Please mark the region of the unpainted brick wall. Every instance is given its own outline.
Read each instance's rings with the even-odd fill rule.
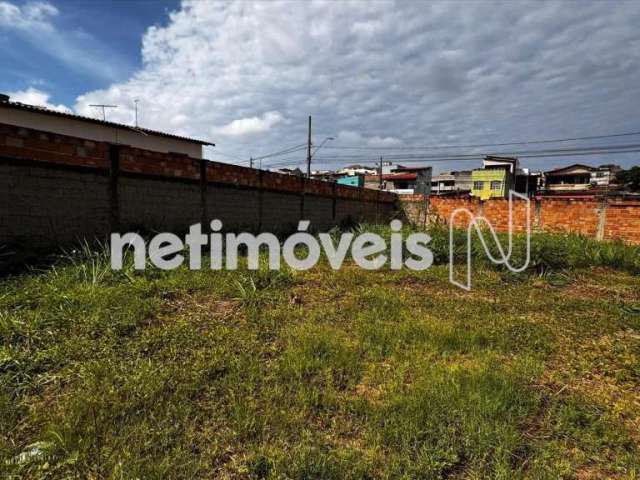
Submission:
[[[614,239],[619,238],[634,243],[640,243],[640,201],[627,200],[629,201],[615,201],[608,204],[605,213],[605,222],[603,234],[604,239]]]
[[[0,124],[0,243],[16,243],[39,247],[67,244],[88,237],[104,237],[112,231],[128,231],[132,229],[183,232],[195,223],[220,219],[226,228],[278,231],[292,229],[300,219],[310,220],[312,230],[325,230],[349,218],[359,221],[384,221],[396,211],[396,196],[390,193],[339,185],[226,164],[195,159],[179,154],[166,154],[138,149],[123,145],[117,146],[116,163],[112,162],[113,145],[29,129]]]
[[[559,198],[539,197],[531,200],[530,217],[532,230],[545,231],[557,233],[572,232],[595,238],[608,240],[619,239],[632,244],[640,244],[640,201],[636,200],[589,198]],[[466,208],[475,215],[485,216],[497,232],[507,232],[509,221],[509,202],[504,199],[493,199],[482,201],[467,197],[442,197],[432,196],[429,200],[429,220],[448,223],[452,212],[458,208]],[[424,203],[424,198],[420,196],[400,196],[399,200],[408,219],[416,223],[424,221],[420,208]],[[523,231],[526,227],[526,202],[515,199],[513,209],[513,226],[516,231]],[[463,215],[455,216],[455,224],[459,227],[468,225],[468,219]]]

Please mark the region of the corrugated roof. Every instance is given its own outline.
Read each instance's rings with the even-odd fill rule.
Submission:
[[[0,107],[9,108],[67,118],[106,126],[110,127],[123,129],[141,133],[148,135],[159,136],[204,145],[216,146],[215,144],[207,141],[181,136],[133,126],[92,118],[70,113],[61,112],[38,106],[11,101],[0,101]]]

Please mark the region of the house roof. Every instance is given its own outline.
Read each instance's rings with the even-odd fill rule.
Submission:
[[[404,173],[415,172],[423,170],[431,169],[433,167],[429,166],[408,167],[402,166],[400,166],[393,170],[392,169],[392,173]]]
[[[389,180],[393,181],[396,180],[400,181],[407,180],[416,180],[418,174],[414,173],[392,173],[390,174],[385,174],[382,176],[384,181],[385,180]]]
[[[494,155],[487,155],[486,157],[485,155],[485,160],[500,161],[514,163],[512,162],[517,162],[518,159],[515,157],[496,156]]]
[[[550,176],[567,174],[571,172],[571,170],[579,169],[583,169],[589,172],[597,170],[595,168],[587,165],[581,164],[574,164],[567,166],[552,170],[546,171],[545,174],[546,176]]]
[[[158,136],[168,138],[204,145],[216,146],[210,142],[148,129],[144,128],[136,127],[124,124],[102,120],[70,113],[62,112],[53,110],[43,107],[11,101],[0,101],[0,108],[8,108],[60,117],[92,123],[131,131],[148,135]]]

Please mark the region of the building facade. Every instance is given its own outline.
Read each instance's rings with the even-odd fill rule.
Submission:
[[[451,172],[444,172],[437,175],[433,176],[431,186],[431,193],[434,195],[443,195],[455,193],[470,193],[472,186],[472,171],[453,171]]]
[[[503,198],[507,196],[509,184],[510,186],[508,171],[504,169],[478,169],[472,171],[472,184],[471,195],[479,198],[485,200],[492,198]]]
[[[106,142],[114,144],[125,145],[146,150],[163,153],[177,153],[198,159],[203,158],[203,147],[212,143],[132,126],[85,117],[69,113],[60,112],[41,107],[11,101],[4,95],[0,100],[0,123],[18,127],[29,128],[51,133],[81,138],[97,142]]]

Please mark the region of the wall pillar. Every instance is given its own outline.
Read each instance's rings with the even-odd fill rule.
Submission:
[[[542,200],[539,198],[535,198],[534,201],[534,211],[533,228],[537,230],[540,230],[542,225]]]
[[[201,226],[203,231],[208,231],[209,229],[208,221],[207,202],[207,167],[206,160],[202,159],[199,163],[200,171],[200,192],[201,214]]]
[[[120,232],[120,214],[118,190],[118,179],[120,171],[120,146],[111,144],[108,149],[109,161],[109,223],[110,233]]]
[[[300,204],[300,220],[304,220],[305,202],[305,178],[301,176],[301,183]]]
[[[599,203],[598,210],[598,222],[596,232],[596,240],[604,240],[604,233],[606,222],[606,212],[608,204],[607,197],[603,196]]]
[[[262,232],[263,218],[263,176],[264,172],[261,168],[258,172],[259,172],[258,202],[258,232]]]

